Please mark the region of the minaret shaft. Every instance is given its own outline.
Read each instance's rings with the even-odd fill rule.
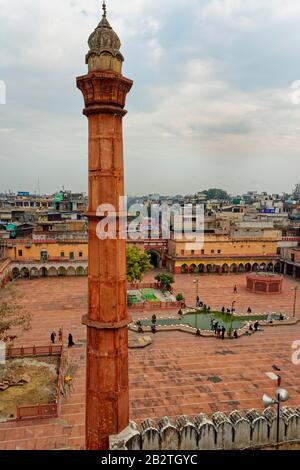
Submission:
[[[107,450],[109,446],[109,436],[121,432],[129,423],[128,347],[128,331],[126,261],[126,240],[118,238],[119,221],[117,217],[117,238],[100,239],[97,234],[97,226],[101,219],[97,212],[99,206],[109,204],[113,206],[118,214],[123,208],[119,206],[119,198],[124,195],[124,173],[122,123],[123,117],[126,113],[124,109],[126,97],[132,86],[132,82],[124,77],[113,68],[103,70],[103,56],[107,57],[106,53],[97,52],[97,42],[92,38],[94,52],[89,57],[89,65],[99,57],[101,65],[97,71],[91,66],[87,75],[77,78],[77,86],[82,91],[85,102],[84,114],[88,117],[89,163],[89,206],[88,210],[89,226],[89,266],[88,289],[88,315],[82,320],[87,327],[87,366],[86,389],[86,449],[91,450]],[[105,22],[102,28],[98,26],[97,37],[101,39],[102,29],[108,30]]]

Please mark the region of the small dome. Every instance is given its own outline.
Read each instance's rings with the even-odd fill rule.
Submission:
[[[88,43],[90,49],[86,57],[86,63],[88,63],[89,59],[94,56],[98,56],[99,57],[103,54],[107,55],[108,54],[122,62],[124,61],[124,58],[120,52],[121,42],[118,36],[114,31],[110,25],[106,17],[106,12],[102,18],[100,22],[95,30],[89,38]]]

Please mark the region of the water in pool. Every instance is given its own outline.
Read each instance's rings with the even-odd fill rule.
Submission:
[[[186,324],[198,329],[211,330],[211,320],[214,319],[218,321],[220,326],[224,326],[227,331],[231,326],[231,314],[224,314],[217,312],[208,313],[198,312],[198,313],[185,314],[182,318],[178,317],[173,319],[168,318],[162,319],[157,319],[156,325],[173,325]],[[265,315],[260,317],[255,316],[245,316],[241,317],[235,316],[232,322],[232,328],[237,329],[241,328],[247,321],[251,321],[267,319]],[[149,326],[152,324],[151,320],[142,320],[141,323],[145,326]]]

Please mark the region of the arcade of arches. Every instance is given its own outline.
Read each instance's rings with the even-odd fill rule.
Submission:
[[[223,274],[232,273],[259,272],[275,272],[279,273],[281,270],[281,266],[280,262],[265,262],[229,263],[215,264],[207,262],[198,264],[192,263],[183,263],[176,265],[174,270],[172,271],[176,274],[199,273],[207,274],[212,273],[216,273]]]
[[[51,277],[82,276],[88,276],[88,269],[81,266],[75,267],[71,266],[67,267],[62,266],[60,267],[34,267],[30,268],[26,267],[21,268],[15,267],[12,270],[12,274],[14,279],[19,278],[33,278],[47,277]]]

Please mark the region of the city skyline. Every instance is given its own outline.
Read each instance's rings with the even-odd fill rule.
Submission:
[[[232,193],[242,193],[243,189],[290,192],[294,184],[294,175],[300,168],[298,161],[300,108],[297,98],[297,43],[300,39],[298,28],[300,6],[292,1],[269,1],[214,1],[182,0],[179,5],[167,0],[163,3],[145,0],[124,2],[111,0],[107,2],[109,20],[122,39],[122,51],[126,58],[123,72],[135,80],[134,92],[129,96],[127,106],[129,113],[125,123],[125,148],[126,190],[127,194],[160,193],[169,194],[198,192],[199,188],[220,187]],[[86,153],[85,142],[87,129],[85,120],[80,115],[81,97],[74,87],[75,76],[84,71],[83,59],[88,49],[86,41],[89,34],[97,25],[101,11],[101,4],[98,0],[59,2],[43,5],[33,0],[14,0],[8,3],[1,1],[1,80],[6,84],[6,105],[0,105],[0,186],[4,189],[28,188],[46,193],[64,184],[74,191],[87,191]]]

